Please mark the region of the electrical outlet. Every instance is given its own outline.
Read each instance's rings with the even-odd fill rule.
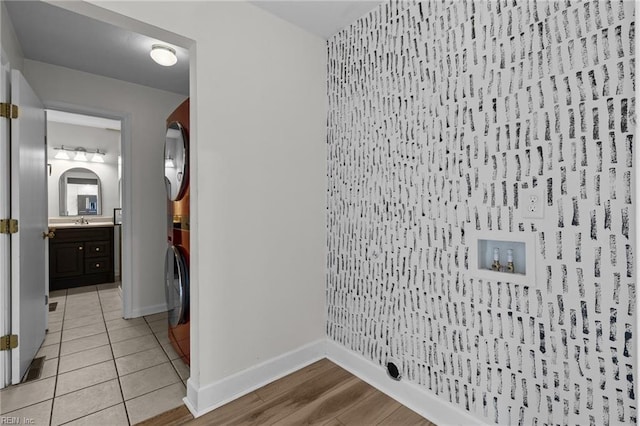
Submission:
[[[533,188],[522,189],[520,193],[520,209],[522,218],[542,219],[544,216],[544,192],[541,186]]]

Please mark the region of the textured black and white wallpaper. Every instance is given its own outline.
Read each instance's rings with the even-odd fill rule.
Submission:
[[[385,3],[328,41],[328,187],[327,332],[330,338],[382,366],[388,356],[399,360],[404,380],[416,383],[488,422],[503,424],[636,424],[635,283],[634,238],[635,52],[634,2],[628,1],[505,1],[441,0]],[[474,231],[497,231],[534,235],[537,248],[536,284],[529,286],[474,277],[468,257]],[[518,195],[523,188],[540,186],[545,189],[545,216],[543,220],[521,219]]]

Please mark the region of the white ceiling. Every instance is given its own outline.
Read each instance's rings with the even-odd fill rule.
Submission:
[[[379,5],[382,1],[355,0],[335,0],[331,1],[303,0],[275,1],[267,0],[255,0],[249,2],[305,30],[321,37],[327,39],[359,18],[366,14]]]
[[[174,67],[163,67],[153,62],[149,55],[151,46],[162,41],[102,22],[41,1],[11,0],[5,3],[25,58],[78,70],[182,94],[189,96],[189,65],[188,50],[174,45],[179,61]],[[381,1],[338,1],[292,0],[286,1],[254,0],[252,4],[305,30],[326,39],[376,7]]]
[[[121,127],[121,121],[99,117],[73,113],[62,111],[49,109],[47,112],[47,122],[53,122],[92,127],[111,130],[116,130],[120,131]]]
[[[136,33],[39,1],[6,1],[5,3],[25,58],[87,72],[186,95],[189,95],[189,64],[188,53],[186,49],[171,45],[176,51],[178,62],[175,66],[169,67],[160,66],[153,61],[149,54],[152,45],[163,41]]]

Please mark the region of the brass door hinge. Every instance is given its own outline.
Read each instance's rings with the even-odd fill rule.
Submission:
[[[14,219],[1,219],[0,222],[0,234],[13,234],[18,232],[18,220]]]
[[[7,103],[0,103],[0,117],[12,119],[17,119],[19,114],[19,110],[18,106],[13,104]]]
[[[7,335],[0,337],[0,351],[12,350],[18,347],[18,335]]]

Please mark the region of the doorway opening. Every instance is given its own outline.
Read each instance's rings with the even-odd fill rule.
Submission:
[[[61,112],[114,120],[120,124],[120,159],[117,204],[109,205],[108,199],[113,199],[105,178],[88,166],[110,163],[111,149],[88,145],[87,139],[74,143],[66,136],[56,140],[54,127],[64,127],[55,122],[49,124],[47,170],[48,186],[54,194],[46,210],[50,223],[44,226],[79,220],[116,222],[121,231],[121,254],[113,276],[120,275],[121,291],[120,309],[113,308],[120,296],[101,284],[90,295],[68,290],[64,298],[59,297],[57,309],[48,314],[64,318],[56,324],[60,331],[50,328],[40,354],[45,356],[42,376],[34,382],[8,387],[14,380],[2,382],[3,397],[24,387],[48,386],[48,392],[42,401],[18,401],[8,412],[43,406],[49,420],[54,423],[70,421],[74,417],[97,415],[96,401],[107,403],[106,393],[119,403],[110,408],[126,421],[136,422],[152,415],[130,407],[131,401],[169,394],[173,403],[182,404],[190,371],[174,352],[168,339],[166,305],[162,283],[163,269],[156,261],[156,252],[165,252],[166,202],[162,177],[162,152],[165,133],[164,120],[188,95],[188,65],[185,69],[187,93],[153,85],[151,77],[167,71],[157,67],[143,73],[143,81],[130,81],[123,77],[104,75],[90,69],[81,70],[72,63],[54,64],[36,56],[24,44],[24,63],[14,62],[39,95],[49,116]],[[9,14],[20,41],[26,43],[39,27],[24,21],[41,12],[49,23],[56,19],[70,23],[46,26],[59,29],[80,27],[74,22],[90,18],[91,13],[79,14],[41,2],[25,2],[25,7],[34,7],[24,14],[20,9],[22,2],[11,3]],[[159,41],[142,35],[130,34],[126,37],[99,37],[100,40],[125,40],[128,47],[138,49],[143,53],[134,57],[148,58],[145,45]],[[57,399],[73,400],[84,407],[81,414],[65,412]],[[57,167],[53,161],[58,152],[66,152],[67,167]],[[112,34],[121,33],[92,20],[89,27],[93,33],[102,28]],[[148,358],[155,361],[128,370],[129,360]],[[118,64],[118,70],[126,69],[121,64],[132,64],[133,59],[110,59],[107,64]],[[188,64],[187,49],[178,49],[179,64]],[[0,353],[0,365],[7,378],[11,371]],[[156,369],[150,378],[163,377],[163,383],[146,380],[150,368]],[[108,49],[91,49],[100,52],[125,52],[110,45]],[[83,63],[92,62],[74,49],[67,49],[74,52],[73,57],[83,57]],[[82,384],[70,379],[80,375],[87,380]],[[105,163],[94,163],[93,156],[104,159]],[[34,38],[49,41],[53,35]],[[100,72],[109,67],[97,66]],[[40,12],[32,9],[42,5]],[[68,45],[60,41],[57,46]]]
[[[122,271],[122,219],[123,201],[122,192],[123,182],[121,138],[121,121],[98,116],[74,113],[61,110],[49,109],[47,113],[47,159],[48,223],[54,235],[57,227],[81,225],[87,226],[106,225],[113,225],[113,244],[112,259],[109,259],[109,270],[113,271],[114,282],[121,283]],[[50,282],[56,278],[50,275]]]

